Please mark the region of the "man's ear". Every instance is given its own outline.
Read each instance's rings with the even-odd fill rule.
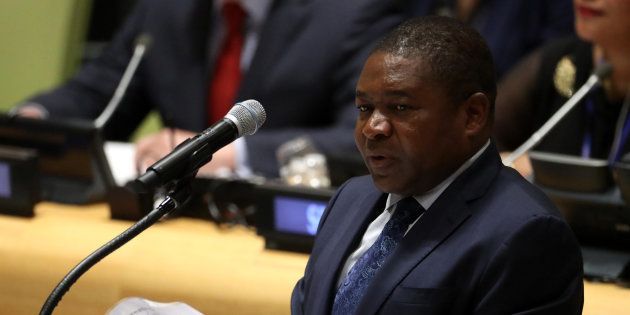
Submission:
[[[482,133],[490,122],[491,106],[490,101],[484,93],[480,92],[476,92],[469,97],[463,103],[466,115],[466,120],[465,131],[468,136],[473,136]]]

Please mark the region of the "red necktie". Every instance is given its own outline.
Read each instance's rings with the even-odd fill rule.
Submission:
[[[232,106],[235,99],[241,78],[240,63],[240,57],[244,41],[243,32],[243,24],[246,14],[237,2],[229,1],[224,4],[222,13],[226,30],[226,35],[223,44],[216,61],[213,75],[210,87],[208,102],[208,117],[210,125],[224,117]]]

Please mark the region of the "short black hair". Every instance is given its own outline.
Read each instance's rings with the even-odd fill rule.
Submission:
[[[446,92],[454,97],[453,101],[461,101],[476,92],[481,92],[487,95],[493,109],[496,96],[496,75],[491,53],[484,39],[475,29],[455,19],[441,16],[424,16],[411,19],[404,22],[378,42],[371,53],[382,52],[406,58],[420,58],[428,67],[430,79],[446,89]]]

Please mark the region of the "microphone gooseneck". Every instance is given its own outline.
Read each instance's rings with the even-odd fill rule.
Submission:
[[[213,153],[241,136],[254,134],[266,120],[266,114],[261,104],[255,100],[248,100],[235,104],[224,118],[194,137],[188,139],[175,147],[173,151],[149,167],[146,172],[135,180],[136,188],[141,191],[145,191],[162,186],[181,179],[193,174],[201,167],[210,161]]]
[[[133,54],[114,93],[112,97],[101,114],[94,120],[94,125],[97,129],[101,129],[109,120],[121,102],[140,62],[151,43],[151,37],[146,34],[141,34],[136,40]]]
[[[512,165],[514,161],[527,152],[534,146],[539,143],[560,120],[566,116],[591,89],[601,83],[602,80],[610,75],[612,71],[612,67],[607,63],[602,63],[595,69],[588,79],[575,93],[572,97],[568,100],[535,132],[521,145],[510,154],[507,158],[503,160],[504,165]]]

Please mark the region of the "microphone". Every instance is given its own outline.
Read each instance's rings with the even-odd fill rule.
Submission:
[[[540,142],[557,123],[567,115],[588,92],[605,78],[609,76],[612,71],[612,67],[607,63],[602,63],[596,68],[585,83],[580,87],[577,92],[563,104],[537,131],[520,146],[516,149],[503,161],[504,165],[512,165],[517,158],[529,151],[532,147]]]
[[[98,129],[100,129],[108,122],[112,115],[118,107],[134,75],[136,70],[151,42],[151,37],[146,34],[141,34],[136,38],[134,50],[133,54],[113,95],[103,111],[94,122],[94,126]]]
[[[136,186],[142,191],[147,191],[152,188],[156,188],[193,174],[202,166],[210,161],[214,152],[242,136],[254,134],[266,120],[266,114],[261,104],[255,100],[247,100],[235,104],[224,118],[214,124],[199,134],[186,140],[174,148],[172,152],[162,158],[151,166],[147,168],[146,172],[135,180]]]

